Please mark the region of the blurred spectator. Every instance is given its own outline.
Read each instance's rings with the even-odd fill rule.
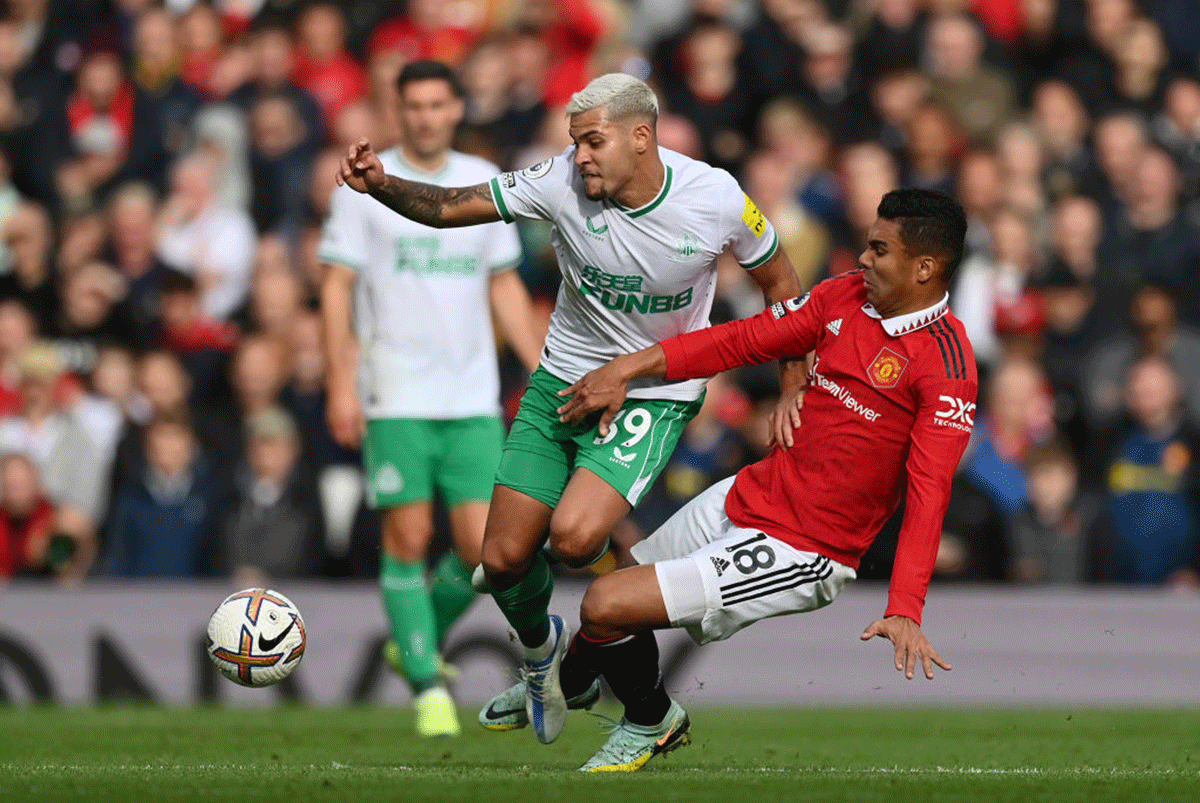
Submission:
[[[0,130],[3,134],[6,152],[13,171],[13,182],[21,193],[44,204],[53,202],[56,194],[55,171],[69,147],[69,136],[65,110],[66,102],[66,87],[52,62],[38,45],[40,31],[36,23],[29,29],[17,14],[0,17]]]
[[[1087,142],[1090,120],[1082,101],[1071,86],[1059,79],[1041,82],[1033,92],[1031,114],[1032,121],[1044,147],[1045,156],[1042,177],[1043,185],[1053,200],[1076,194],[1094,192],[1098,183],[1096,169]]]
[[[217,85],[218,67],[224,52],[225,36],[221,22],[215,8],[205,3],[193,3],[178,19],[178,26],[181,55],[180,75],[183,81],[196,91],[207,101],[219,98],[223,95]]]
[[[68,98],[66,107],[71,146],[71,158],[59,168],[59,190],[67,209],[77,210],[90,208],[102,187],[115,178],[128,157],[134,136],[135,118],[135,95],[133,85],[128,79],[119,55],[112,50],[100,49],[85,55],[78,69],[75,91]]]
[[[171,271],[164,278],[160,293],[162,315],[158,344],[176,354],[189,373],[195,397],[207,398],[222,394],[229,353],[237,343],[238,333],[237,327],[228,322],[213,320],[204,314],[196,281],[189,275]]]
[[[1097,583],[1112,580],[1112,530],[1105,505],[1101,499],[1080,490],[1078,466],[1066,443],[1054,440],[1031,449],[1025,463],[1029,500],[1013,520],[1010,532],[1012,560],[1011,577],[1020,582],[1042,582],[1058,584]]]
[[[204,314],[215,319],[226,319],[245,301],[252,263],[255,238],[253,224],[245,213],[236,209],[222,208],[216,205],[214,172],[210,162],[202,156],[189,156],[178,162],[172,171],[172,190],[165,202],[160,215],[157,254],[167,266],[193,277],[200,289]]]
[[[799,103],[788,99],[778,99],[764,107],[759,117],[759,139],[763,150],[780,160],[787,175],[793,186],[793,193],[802,207],[827,225],[839,217],[842,210],[842,191],[837,178],[830,168],[832,156],[832,144],[828,130],[808,114]]]
[[[990,251],[991,243],[988,223],[1000,208],[1002,199],[1001,170],[996,154],[989,150],[973,149],[967,151],[959,161],[955,195],[963,205],[967,215],[968,227],[965,242],[965,252],[968,257]],[[962,273],[956,273],[952,288],[956,285]]]
[[[1136,110],[1149,119],[1162,105],[1171,75],[1166,69],[1169,59],[1161,31],[1155,23],[1143,16],[1132,21],[1121,37],[1119,44],[1112,53],[1115,63],[1115,69],[1112,77],[1112,106]]]
[[[73,544],[55,543],[54,535],[56,514],[55,508],[42,491],[36,467],[27,457],[18,453],[10,453],[0,457],[0,581],[13,576],[46,576],[63,567],[73,550]]]
[[[0,416],[8,416],[16,413],[20,407],[19,386],[20,382],[19,357],[26,347],[35,339],[37,332],[35,320],[27,308],[19,301],[15,299],[0,300]]]
[[[818,274],[827,261],[829,249],[829,237],[824,227],[816,217],[805,210],[791,195],[791,172],[781,156],[771,153],[759,152],[748,160],[743,171],[743,180],[747,193],[775,227],[780,246],[788,256],[803,288],[810,288],[816,283]]]
[[[345,49],[345,20],[341,9],[332,2],[316,2],[304,8],[296,22],[299,48],[294,73],[295,82],[315,99],[321,111],[323,126],[331,130],[341,110],[352,101],[365,95],[367,87],[366,72]]]
[[[1200,332],[1179,325],[1176,301],[1169,289],[1155,282],[1146,282],[1134,289],[1130,302],[1129,316],[1133,325],[1133,333],[1123,332],[1097,345],[1087,358],[1082,370],[1084,411],[1093,432],[1102,432],[1112,426],[1122,414],[1125,401],[1123,387],[1130,368],[1140,357],[1157,356],[1167,361],[1181,379],[1183,407],[1186,417],[1194,425],[1200,425],[1200,373],[1195,368],[1200,365]]]
[[[137,17],[134,38],[134,51],[131,58],[131,75],[135,88],[135,120],[132,145],[126,171],[131,177],[148,182],[159,194],[166,191],[168,165],[182,154],[191,143],[191,122],[204,99],[180,77],[180,48],[178,30],[171,13],[161,8],[146,8]]]
[[[323,568],[324,558],[323,516],[313,475],[299,463],[301,451],[299,435],[294,421],[286,411],[275,407],[261,410],[248,418],[246,424],[248,442],[244,461],[236,474],[233,496],[222,517],[220,551],[223,573],[233,577],[237,585],[266,585],[269,580],[314,576]]]
[[[286,346],[291,336],[291,331],[304,306],[304,289],[300,280],[290,268],[287,244],[279,237],[268,236],[261,239],[257,250],[255,272],[251,287],[246,330],[269,337]]]
[[[913,186],[950,193],[954,188],[954,164],[960,148],[961,137],[954,120],[946,110],[937,104],[930,102],[919,107],[909,121],[906,139],[908,162],[901,182],[906,186]]]
[[[924,64],[933,81],[933,97],[949,110],[967,136],[978,143],[992,143],[1001,127],[1013,117],[1016,98],[1012,84],[1005,74],[983,63],[984,35],[973,19],[963,14],[950,14],[931,20],[928,29]]]
[[[997,323],[1005,309],[1020,304],[1027,282],[1037,267],[1037,258],[1030,222],[1023,214],[1013,208],[1003,208],[993,215],[990,226],[990,253],[970,255],[961,265],[950,305],[963,323],[974,350],[977,361],[985,365],[993,364],[1003,356],[997,330]]]
[[[862,66],[868,78],[873,80],[886,73],[904,70],[914,70],[919,67],[927,22],[927,15],[922,5],[914,0],[882,0],[873,5],[871,18],[865,30],[859,38],[855,53],[855,60]]]
[[[607,33],[606,20],[598,13],[591,0],[520,0],[516,24],[518,28],[538,33],[546,44],[553,69],[547,72],[542,92],[543,100],[549,108],[556,109],[566,105],[573,93],[582,89],[587,82],[588,71],[587,65],[593,50]]]
[[[224,476],[230,476],[245,450],[244,422],[257,412],[277,406],[281,402],[280,394],[288,378],[289,367],[284,350],[286,346],[261,334],[245,335],[238,344],[232,356],[229,372],[233,393],[232,403],[223,405],[218,412],[224,419],[223,425],[204,446]]]
[[[442,0],[410,0],[406,5],[406,14],[386,20],[377,25],[371,35],[367,47],[368,56],[373,57],[382,52],[397,51],[406,63],[421,60],[433,60],[452,65],[459,65],[476,37],[475,32],[469,28],[456,26],[451,16],[452,6]]]
[[[1003,127],[997,138],[996,150],[1001,166],[1003,178],[1003,203],[1020,211],[1034,221],[1043,217],[1048,204],[1042,181],[1045,159],[1042,142],[1035,129],[1025,122],[1013,122]]]
[[[1106,228],[1112,227],[1131,196],[1136,170],[1149,141],[1145,120],[1135,112],[1117,110],[1098,119],[1093,129],[1095,157],[1102,176],[1102,182],[1097,194],[1106,223]],[[1099,3],[1114,2],[1119,0],[1095,0]]]
[[[11,166],[5,153],[0,149],[0,231],[4,230],[7,225],[7,221],[21,200],[21,196],[11,181]],[[0,239],[0,274],[11,272],[13,265],[13,258],[6,244]]]
[[[1194,432],[1184,425],[1181,410],[1181,387],[1173,367],[1159,356],[1144,357],[1131,367],[1126,386],[1126,405],[1131,421],[1119,438],[1117,452],[1107,475],[1115,533],[1114,561],[1118,580],[1133,584],[1169,584],[1190,589],[1198,585],[1196,562],[1200,544],[1196,503],[1197,486],[1196,466],[1197,444]]]
[[[1025,357],[1014,356],[1006,359],[996,366],[988,381],[985,402],[977,413],[970,445],[962,466],[963,477],[989,497],[1006,520],[1011,520],[1028,500],[1023,464],[1031,448],[1054,434],[1053,405],[1045,375],[1037,364]]]
[[[158,317],[160,286],[168,269],[159,259],[155,251],[155,224],[157,197],[151,186],[140,182],[132,182],[123,185],[114,192],[107,205],[108,241],[102,250],[104,260],[114,266],[126,284],[127,300],[137,318],[144,322],[152,322]]]
[[[130,415],[134,396],[134,355],[125,348],[110,345],[101,347],[96,355],[90,375],[90,388],[79,394],[70,407],[68,412],[80,425],[96,448],[99,461],[106,468],[114,465],[119,442]]]
[[[907,146],[910,124],[917,111],[928,103],[930,92],[930,84],[928,78],[918,70],[899,69],[880,75],[871,86],[871,105],[879,120],[878,141],[887,148],[898,161],[902,159]]]
[[[264,96],[284,95],[290,100],[302,123],[298,134],[309,152],[314,152],[322,142],[321,113],[316,101],[309,93],[291,79],[296,61],[291,31],[282,21],[268,16],[262,22],[254,25],[249,36],[249,43],[252,65],[252,78],[229,95],[228,101],[239,107],[248,116],[256,102]]]
[[[95,347],[100,344],[117,344],[132,349],[140,349],[150,344],[150,322],[138,317],[131,305],[126,302],[127,288],[123,279],[112,267],[100,262],[89,262],[68,275],[62,284],[62,304],[54,326],[49,333],[72,369],[90,369],[95,356]]]
[[[255,178],[250,172],[249,149],[250,134],[246,116],[233,104],[221,102],[208,103],[198,112],[193,121],[195,148],[190,152],[205,159],[211,167],[213,179],[213,207],[243,211],[249,210],[256,192]]]
[[[290,360],[287,381],[280,394],[282,404],[292,414],[299,428],[303,452],[302,461],[318,473],[330,465],[348,465],[357,469],[361,464],[357,451],[348,450],[336,443],[329,429],[326,416],[325,360],[322,343],[321,321],[318,312],[304,311],[293,321],[286,347]]]
[[[1107,257],[1098,280],[1113,292],[1127,294],[1140,279],[1149,278],[1169,286],[1178,299],[1200,299],[1200,249],[1197,229],[1185,216],[1179,202],[1181,183],[1176,165],[1167,153],[1156,147],[1147,147],[1134,164],[1123,214],[1116,218],[1112,229],[1106,233],[1104,248]],[[1180,309],[1183,322],[1194,325],[1200,324],[1200,309],[1193,303]]]
[[[55,285],[55,273],[51,260],[53,241],[53,231],[49,217],[44,208],[35,203],[26,201],[19,204],[11,213],[4,230],[4,239],[13,260],[12,272],[0,276],[0,299],[17,299],[33,314],[39,333],[53,329],[58,300]]]
[[[1200,196],[1200,83],[1193,77],[1181,76],[1172,80],[1167,89],[1164,106],[1153,117],[1153,128],[1156,139],[1171,153],[1182,172],[1185,196],[1193,200]]]
[[[101,519],[106,501],[103,480],[108,468],[102,464],[97,450],[81,427],[55,407],[54,393],[63,374],[63,362],[57,350],[46,341],[35,341],[24,348],[18,357],[20,408],[16,414],[0,419],[0,450],[20,452],[29,456],[40,472],[48,495],[56,504],[71,505],[84,513],[93,524]]]
[[[878,143],[864,142],[842,149],[839,162],[839,170],[845,195],[843,216],[830,225],[832,248],[829,271],[832,276],[857,267],[858,257],[866,246],[866,235],[875,218],[878,205],[884,194],[899,186],[899,171],[891,154]]]
[[[853,62],[853,40],[849,31],[841,25],[823,24],[812,28],[806,35],[803,42],[805,53],[799,97],[817,118],[830,128],[835,143],[844,144],[872,137],[878,129],[869,101],[869,96]]]
[[[131,578],[196,578],[208,570],[213,548],[214,523],[219,501],[217,481],[199,445],[185,412],[158,415],[147,424],[144,439],[144,463],[140,473],[118,490],[107,540],[106,570],[111,576]]]
[[[828,15],[825,4],[817,0],[763,0],[760,19],[746,34],[745,60],[747,74],[758,77],[766,97],[779,97],[794,92],[797,72],[805,53],[802,44],[807,33],[816,26],[827,21]]]
[[[681,59],[686,68],[679,78],[665,82],[663,95],[666,106],[695,125],[701,138],[703,160],[715,166],[736,172],[746,154],[749,138],[757,112],[757,100],[750,81],[739,73],[737,57],[742,45],[738,31],[731,26],[717,21],[700,21],[692,26],[682,44]]]
[[[252,211],[256,227],[261,232],[277,232],[294,235],[302,224],[305,211],[305,190],[308,184],[310,166],[314,155],[306,143],[304,127],[298,111],[289,97],[281,93],[261,96],[253,105],[250,116],[251,143],[250,156],[250,173],[254,178],[254,200]]]

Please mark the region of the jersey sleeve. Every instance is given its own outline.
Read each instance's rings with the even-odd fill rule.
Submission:
[[[909,453],[906,464],[907,486],[905,511],[893,567],[885,616],[902,615],[920,623],[928,585],[932,574],[950,494],[952,480],[969,439],[974,418],[977,383],[973,374],[965,378],[949,378],[936,374],[926,376],[916,382],[917,411],[910,437]]]
[[[365,202],[376,202],[368,196],[359,194],[347,185],[335,189],[332,195],[330,213],[323,226],[321,238],[318,247],[318,260],[323,263],[341,266],[357,272],[367,264],[366,247],[367,239],[367,218],[363,208]]]
[[[814,348],[823,324],[826,295],[824,286],[819,285],[811,293],[774,304],[758,315],[679,335],[662,342],[667,364],[665,379],[673,381],[710,376],[736,366],[761,364],[775,359],[804,356]]]
[[[485,267],[489,274],[495,274],[518,267],[523,256],[523,250],[516,228],[499,222],[486,224],[489,229],[486,234],[488,248]]]
[[[722,201],[720,222],[722,242],[743,268],[751,270],[765,263],[778,249],[778,237],[772,225],[732,177],[726,174],[721,196]]]
[[[500,216],[506,223],[512,223],[519,217],[548,220],[553,220],[571,189],[573,146],[562,154],[519,171],[508,172],[495,176],[490,182],[493,201]]]

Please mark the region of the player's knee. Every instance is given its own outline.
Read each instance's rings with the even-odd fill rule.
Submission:
[[[573,512],[556,510],[550,525],[550,547],[556,558],[566,565],[575,568],[580,568],[588,565],[597,559],[607,543],[607,530],[600,527],[589,517],[586,511]]]
[[[619,621],[619,613],[616,596],[611,591],[612,583],[609,576],[594,581],[589,587],[581,604],[580,615],[581,628],[590,638],[611,638],[624,634]]]
[[[502,589],[510,587],[520,580],[529,568],[530,556],[503,539],[485,538],[481,553],[481,562],[486,578],[493,589]]]
[[[385,553],[396,559],[409,562],[419,562],[425,560],[427,549],[432,537],[432,527],[427,529],[410,526],[402,526],[397,523],[385,520],[382,532],[382,546]]]

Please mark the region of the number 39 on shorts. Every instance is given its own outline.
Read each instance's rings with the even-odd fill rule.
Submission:
[[[609,428],[608,434],[604,436],[597,435],[592,442],[596,445],[602,445],[610,442],[620,434],[627,437],[618,444],[622,447],[627,448],[635,445],[645,438],[652,428],[653,418],[649,411],[641,407],[632,407],[619,410]]]

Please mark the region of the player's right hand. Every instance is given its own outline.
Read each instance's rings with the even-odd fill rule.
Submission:
[[[601,436],[607,436],[611,424],[626,398],[627,386],[629,379],[620,366],[622,358],[618,357],[606,364],[586,374],[573,384],[559,392],[558,396],[569,397],[568,401],[557,409],[562,423],[576,423],[596,410],[604,410],[598,425],[598,431]]]
[[[386,175],[379,159],[366,138],[361,138],[349,148],[347,155],[342,161],[335,176],[335,180],[338,186],[347,185],[358,192],[365,193],[382,186]]]
[[[365,429],[365,418],[355,387],[338,387],[331,384],[328,391],[326,417],[332,436],[338,444],[346,448],[355,449],[361,444]]]

